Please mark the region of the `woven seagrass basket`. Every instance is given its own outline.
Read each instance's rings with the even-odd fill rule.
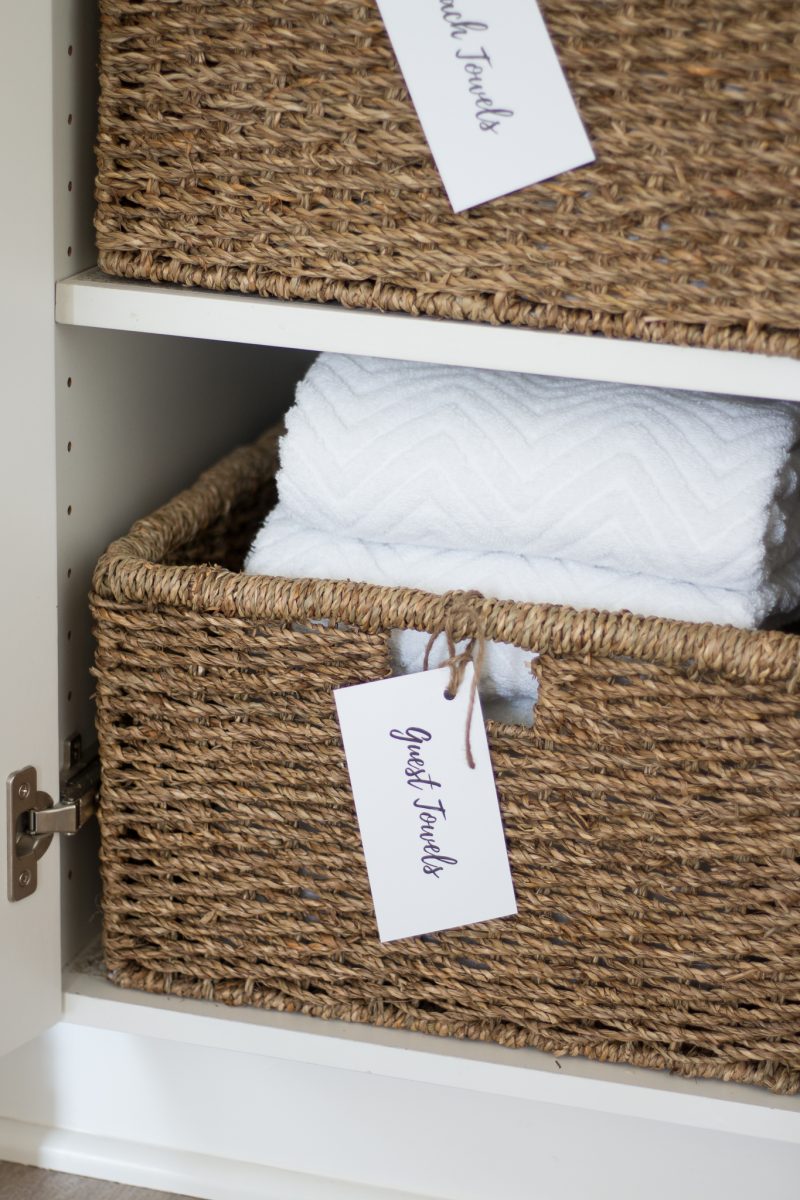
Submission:
[[[449,597],[358,584],[241,576],[237,571],[256,526],[273,501],[277,430],[253,446],[234,452],[184,493],[112,545],[97,567],[92,602],[97,634],[97,704],[103,781],[101,812],[106,961],[112,979],[128,987],[503,1043],[761,1084],[784,1093],[800,1088],[800,695],[800,637],[485,599],[461,606],[457,638],[485,626],[486,636],[539,651],[540,694],[533,729],[489,722],[489,739],[518,903],[519,916],[381,946],[376,927],[331,688],[389,675],[388,630],[401,627],[441,629],[454,609]]]
[[[800,266],[797,165],[800,155],[800,4],[779,0],[539,0],[596,155],[596,163],[455,216],[450,208],[373,0],[100,0],[102,19],[96,228],[100,267],[114,275],[464,319],[800,356],[798,305]]]

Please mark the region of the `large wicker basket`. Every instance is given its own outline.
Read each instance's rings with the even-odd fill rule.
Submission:
[[[793,636],[488,600],[461,607],[460,637],[484,624],[487,636],[539,651],[540,693],[533,729],[489,723],[489,737],[519,908],[517,917],[384,945],[378,940],[331,688],[388,675],[388,629],[442,627],[453,610],[449,598],[367,585],[241,576],[234,571],[274,494],[276,432],[235,453],[110,548],[97,568],[92,605],[97,629],[97,699],[103,782],[101,811],[106,960],[114,981],[146,990],[246,1004],[672,1069],[683,1074],[755,1082],[786,1093],[800,1088],[800,696],[800,639]]]
[[[97,220],[99,265],[113,275],[482,321],[799,356],[800,228],[796,170],[800,152],[800,5],[780,0],[541,0],[541,6],[597,156],[594,164],[456,216],[450,209],[373,0],[102,0]]]

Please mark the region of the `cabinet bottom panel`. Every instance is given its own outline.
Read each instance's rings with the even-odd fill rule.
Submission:
[[[741,1200],[760,1193],[768,1177],[770,1200],[795,1198],[800,1149],[796,1142],[760,1135],[749,1136],[596,1108],[515,1097],[456,1085],[447,1085],[130,1032],[64,1022],[5,1059],[0,1074],[0,1157],[217,1200],[346,1198],[411,1197],[445,1200],[606,1200],[639,1200],[645,1189],[650,1200],[700,1200],[710,1194]]]

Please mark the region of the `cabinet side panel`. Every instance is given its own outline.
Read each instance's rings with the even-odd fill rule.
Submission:
[[[90,673],[93,651],[87,600],[92,570],[107,544],[184,487],[235,445],[252,439],[280,417],[292,399],[295,383],[313,357],[306,353],[189,339],[65,327],[57,329],[56,416],[58,493],[59,723],[61,743],[78,733],[85,749],[94,743],[93,679]],[[97,932],[100,904],[95,823],[62,846],[62,916],[63,962],[69,962]]]
[[[31,0],[23,5],[2,5],[0,36],[7,51],[0,77],[0,143],[3,147],[3,190],[0,250],[2,281],[0,288],[0,443],[3,447],[3,468],[0,472],[0,580],[2,584],[2,619],[0,623],[0,793],[3,803],[0,840],[0,1054],[26,1040],[57,1018],[60,1007],[58,904],[58,846],[52,846],[38,865],[38,888],[34,894],[12,904],[7,898],[5,795],[7,775],[29,765],[37,769],[38,787],[52,793],[57,789],[55,493],[53,399],[52,83],[50,3]]]

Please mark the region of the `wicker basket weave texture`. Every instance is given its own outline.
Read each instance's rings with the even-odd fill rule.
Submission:
[[[464,319],[800,356],[798,176],[800,153],[800,5],[782,0],[594,0],[542,0],[542,9],[596,153],[596,163],[455,216],[449,206],[374,3],[351,0],[103,0],[96,226],[100,266],[114,275]]]
[[[274,498],[275,433],[230,457],[111,548],[97,568],[94,595],[98,720],[103,776],[101,815],[106,957],[112,979],[128,987],[470,1038],[669,1069],[683,1074],[759,1083],[782,1093],[800,1089],[800,755],[800,638],[485,599],[459,608],[463,629],[539,650],[540,697],[533,729],[489,723],[489,738],[519,909],[516,917],[384,945],[378,939],[331,688],[389,675],[388,628],[442,628],[453,607],[451,598],[358,584],[248,577],[202,562],[229,526],[232,559],[242,555],[259,516]]]

